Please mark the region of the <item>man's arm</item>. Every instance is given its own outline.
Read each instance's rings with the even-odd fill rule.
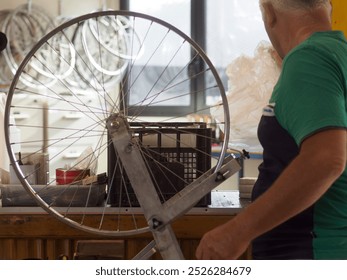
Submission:
[[[346,162],[346,151],[347,135],[345,129],[329,129],[317,133],[309,137],[302,143],[299,155],[295,158],[271,187],[270,189],[229,222],[214,229],[204,235],[196,252],[197,259],[236,259],[245,251],[251,241],[258,236],[268,231],[306,209],[319,199],[329,188],[332,184],[344,171]]]

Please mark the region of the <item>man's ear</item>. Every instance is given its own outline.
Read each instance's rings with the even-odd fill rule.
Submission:
[[[330,19],[332,23],[333,11],[334,7],[332,1],[332,0],[329,1],[330,7],[329,6],[330,10]]]
[[[268,2],[266,2],[262,4],[263,16],[264,23],[269,27],[271,28],[272,27],[276,24],[277,19],[277,15],[275,10],[272,4]]]

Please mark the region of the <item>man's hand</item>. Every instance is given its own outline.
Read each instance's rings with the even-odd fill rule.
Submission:
[[[234,222],[235,217],[228,222],[206,233],[201,240],[196,252],[197,259],[214,260],[222,260],[237,259],[241,254],[245,252],[250,242],[251,241],[245,241],[241,233],[235,236],[238,231],[236,228],[238,226]]]

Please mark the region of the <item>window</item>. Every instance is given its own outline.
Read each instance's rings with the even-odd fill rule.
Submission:
[[[205,52],[210,59],[217,70],[227,91],[228,87],[228,79],[226,73],[226,69],[229,63],[241,54],[252,55],[258,43],[264,40],[268,40],[263,24],[259,7],[258,0],[213,0],[201,0],[197,1],[185,0],[168,0],[164,1],[160,0],[121,0],[121,9],[134,11],[150,15],[166,21],[179,29],[196,41]],[[192,95],[180,100],[180,104],[171,103],[165,104],[165,113],[175,115],[186,108],[194,108],[197,110],[216,103],[220,95],[216,92],[210,90],[203,95],[196,97]],[[164,66],[159,63],[153,62],[152,71],[148,71],[147,79],[138,91],[135,90],[128,100],[129,104],[136,104],[137,98],[146,86],[146,82],[148,83],[147,87],[154,82],[151,79],[151,74],[160,71]],[[194,92],[198,91],[203,83],[207,89],[211,78],[206,72],[206,75],[193,84],[190,85],[190,89],[181,89],[182,91],[187,90]],[[151,105],[152,110],[146,110],[147,114],[155,116],[161,110],[155,105]],[[197,72],[201,71],[198,65],[192,69]]]
[[[205,35],[206,45],[205,49],[214,66],[216,67],[223,82],[225,89],[228,89],[228,79],[226,75],[226,68],[234,59],[241,55],[245,55],[252,56],[258,44],[264,40],[269,41],[263,23],[261,13],[259,7],[259,0],[218,0],[216,1],[206,0],[206,31]],[[212,104],[216,101],[213,96],[206,96],[206,100],[207,104]]]

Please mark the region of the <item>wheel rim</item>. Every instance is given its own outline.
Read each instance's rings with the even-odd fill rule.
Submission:
[[[103,11],[82,16],[64,23],[41,39],[25,58],[15,75],[9,91],[5,113],[5,136],[11,164],[20,182],[36,202],[45,210],[64,222],[76,228],[93,233],[112,236],[123,236],[141,233],[149,230],[141,212],[141,206],[137,206],[127,184],[127,177],[124,173],[110,142],[105,124],[109,116],[116,113],[126,117],[133,137],[141,140],[136,148],[140,150],[161,198],[165,201],[167,195],[161,191],[162,184],[166,185],[171,181],[171,190],[166,190],[167,193],[176,193],[198,177],[203,172],[212,167],[218,172],[225,156],[229,135],[229,114],[224,88],[213,65],[198,45],[178,29],[163,21],[143,14],[123,11]],[[124,17],[129,20],[128,26],[122,26],[119,30],[128,32],[123,40],[127,42],[127,52],[119,55],[110,52],[107,48],[100,50],[106,39],[99,40],[99,53],[84,53],[83,44],[74,41],[75,29],[92,20],[97,26],[99,21],[113,16],[116,22],[124,22]],[[70,171],[78,166],[99,173],[108,172],[108,186],[94,184],[83,186],[69,183],[57,186],[56,169],[64,167],[63,162],[70,163],[75,151],[82,146],[84,153],[74,165],[65,170]],[[153,122],[145,117],[146,111],[156,106],[160,110],[165,109],[168,102],[184,103],[191,96],[205,93],[210,90],[218,91],[221,100],[220,104],[184,110],[176,116],[165,116],[165,112]],[[209,150],[213,138],[205,122],[192,120],[192,116],[207,113],[217,106],[224,110],[224,123],[217,123],[226,132],[221,140],[221,148],[217,156]],[[132,97],[133,90],[141,88],[141,81],[149,74],[150,64],[155,60],[164,64],[152,76],[152,81],[143,88],[143,93],[138,99]],[[31,66],[33,62],[42,64],[55,80],[54,86],[45,86],[45,75],[30,77]],[[195,93],[190,92],[190,83],[208,72],[214,79],[213,87],[205,87]],[[29,174],[25,172],[18,157],[18,145],[22,154],[21,161],[32,161],[36,158],[48,160],[49,167],[41,161]],[[63,68],[40,60],[37,54],[46,48],[52,48],[50,62],[57,61]],[[111,75],[95,66],[96,61],[103,69],[113,63],[120,65],[119,75]],[[19,82],[24,76],[39,83],[43,87],[22,88]],[[189,68],[196,58],[204,65],[204,71],[190,75]],[[53,44],[58,38],[62,38],[72,51],[67,54]],[[73,75],[79,79],[76,84],[82,83],[84,88],[78,89],[68,80]],[[98,214],[99,220],[89,223],[86,218],[92,212]],[[105,215],[114,215],[114,224],[110,225],[104,222]],[[30,115],[42,116],[35,121],[17,113],[24,110],[30,118]],[[14,118],[16,122],[16,127],[21,130],[20,139],[14,127]],[[197,143],[197,139],[210,146],[206,148]],[[177,144],[183,153],[177,157]],[[37,182],[32,182],[32,173],[36,174]],[[64,69],[68,69],[70,75],[62,75]],[[200,161],[204,161],[204,167],[196,166]],[[184,158],[187,150],[193,156]],[[76,215],[76,202],[81,215]],[[129,218],[124,220],[123,213],[129,214]],[[113,160],[107,160],[110,154],[115,156]],[[156,182],[161,177],[165,177],[162,183]],[[88,60],[88,56],[93,56],[95,62]],[[90,35],[96,38],[95,28]],[[116,183],[122,185],[115,192]],[[119,85],[119,89],[114,90],[115,84]],[[48,169],[50,176],[46,177]],[[59,204],[64,199],[64,205]],[[122,201],[131,198],[128,202]],[[176,167],[178,171],[172,171]]]

